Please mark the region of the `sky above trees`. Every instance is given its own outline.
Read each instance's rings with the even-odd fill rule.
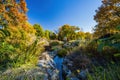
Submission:
[[[54,30],[52,31],[59,29],[57,28],[65,24],[69,24],[71,25],[78,26],[83,29],[83,31],[87,32],[87,31],[91,32],[92,30],[92,26],[93,28],[96,24],[96,23],[93,19],[94,14],[95,16],[95,10],[98,9],[98,8],[101,4],[101,0],[34,0],[36,1],[30,0],[26,0],[28,9],[29,9],[28,14],[27,12],[28,17],[28,21],[33,24],[37,23],[39,24],[45,29]]]

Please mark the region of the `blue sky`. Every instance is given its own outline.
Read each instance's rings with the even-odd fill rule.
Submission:
[[[73,26],[77,26],[83,29],[83,31],[87,32],[87,31],[91,32],[92,31],[92,27],[94,27],[96,23],[93,19],[94,14],[95,16],[95,11],[101,4],[101,0],[26,0],[28,9],[29,9],[28,14],[27,12],[28,17],[28,21],[32,24],[33,24],[37,23],[41,25],[44,29],[53,30],[53,31],[56,30],[61,26],[65,24],[69,24]]]

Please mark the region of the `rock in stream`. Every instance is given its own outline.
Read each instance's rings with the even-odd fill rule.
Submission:
[[[54,63],[53,56],[50,55],[49,52],[44,52],[44,53],[43,52],[38,62],[38,66],[41,67],[47,72],[45,73],[46,75],[45,76],[44,80],[59,80],[59,70],[58,69],[56,69],[56,65],[55,62]],[[47,74],[46,74],[47,73]]]

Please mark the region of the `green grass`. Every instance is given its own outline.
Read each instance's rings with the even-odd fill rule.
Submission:
[[[120,64],[116,65],[117,64],[108,64],[107,67],[97,66],[98,67],[94,66],[92,68],[93,73],[88,73],[87,78],[88,76],[88,80],[120,80]]]
[[[5,71],[4,72],[0,71],[0,80],[43,80],[45,75],[45,71],[41,68],[33,65],[32,64],[28,64],[26,65],[22,65],[21,67],[17,68],[8,69]]]

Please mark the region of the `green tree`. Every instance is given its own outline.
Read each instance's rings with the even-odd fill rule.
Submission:
[[[49,30],[45,30],[45,37],[48,39],[50,39],[50,31]]]
[[[50,34],[50,39],[54,40],[58,38],[57,34],[55,34],[55,33],[51,31]]]
[[[36,31],[36,36],[41,37],[45,36],[44,35],[44,31],[42,27],[38,24],[34,24],[33,26]]]

